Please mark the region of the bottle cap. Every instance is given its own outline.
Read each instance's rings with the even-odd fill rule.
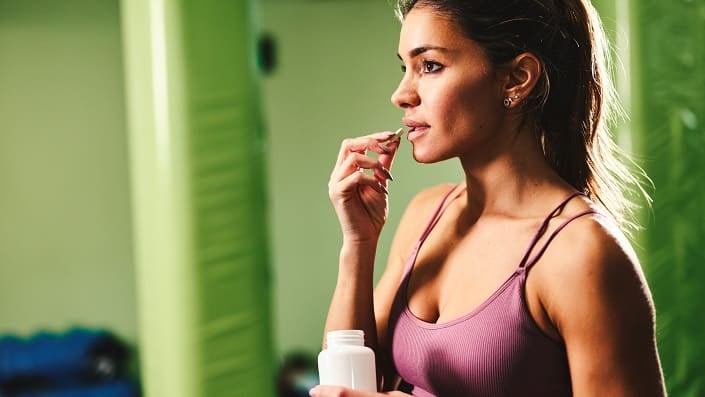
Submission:
[[[360,330],[336,330],[334,331],[329,331],[326,336],[328,346],[329,345],[351,345],[364,346],[364,331]]]

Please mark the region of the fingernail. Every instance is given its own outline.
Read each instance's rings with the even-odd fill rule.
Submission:
[[[389,193],[388,189],[382,184],[380,183],[378,183],[379,187],[381,188],[384,193],[388,195]]]
[[[390,154],[392,153],[392,150],[389,148],[383,143],[378,143],[378,145],[385,153]]]
[[[384,167],[382,167],[381,170],[384,175],[388,180],[393,181],[394,179],[392,175],[389,170]]]
[[[317,395],[317,387],[315,387],[309,390],[309,394],[310,396],[314,396]]]

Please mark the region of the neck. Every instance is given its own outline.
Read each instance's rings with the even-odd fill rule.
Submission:
[[[572,189],[550,166],[543,155],[539,142],[531,131],[525,129],[502,143],[492,142],[493,151],[485,151],[481,157],[476,154],[461,157],[461,163],[465,174],[467,186],[467,214],[472,222],[483,216],[492,215],[513,217],[530,215],[535,213],[540,214],[543,209],[536,206],[546,200],[553,200],[552,194],[556,194],[559,189],[562,195],[566,190]]]

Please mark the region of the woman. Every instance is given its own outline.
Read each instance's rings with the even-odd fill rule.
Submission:
[[[416,162],[429,163],[458,158],[466,176],[462,184],[437,186],[420,192],[407,207],[394,237],[386,269],[373,291],[373,266],[379,234],[387,216],[387,180],[399,143],[384,144],[394,133],[384,132],[343,141],[328,190],[343,231],[338,278],[325,329],[362,329],[377,358],[381,389],[386,395],[447,396],[664,396],[665,390],[654,334],[654,312],[651,297],[636,256],[619,228],[629,225],[623,189],[639,183],[618,160],[606,127],[615,96],[605,68],[604,38],[596,13],[587,0],[521,0],[487,1],[420,0],[400,2],[398,9],[402,24],[398,49],[404,75],[391,101],[401,109]],[[371,396],[367,393],[329,386],[312,388],[312,396]]]

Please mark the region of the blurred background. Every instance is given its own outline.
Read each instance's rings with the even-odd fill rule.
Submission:
[[[258,1],[80,0],[0,0],[0,395],[85,396],[303,396],[316,380],[313,359],[319,350],[328,303],[334,286],[340,240],[337,222],[327,197],[327,180],[342,138],[399,128],[401,114],[388,100],[401,75],[396,54],[399,24],[388,0],[262,0]],[[615,138],[653,179],[653,205],[639,213],[644,229],[633,237],[657,305],[657,336],[669,392],[675,396],[705,396],[705,311],[701,303],[705,296],[705,96],[705,0],[602,0],[593,2],[601,14],[620,61],[614,71],[629,120],[620,125]],[[394,228],[407,202],[420,187],[462,179],[458,164],[415,165],[404,141],[393,170],[390,219],[381,240],[376,273],[379,277]],[[68,383],[59,358],[69,361],[80,375]]]

